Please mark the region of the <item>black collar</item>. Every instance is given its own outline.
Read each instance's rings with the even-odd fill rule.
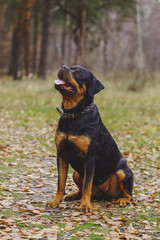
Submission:
[[[93,108],[95,104],[92,102],[89,106],[85,108],[82,112],[78,113],[66,113],[62,112],[57,106],[56,108],[61,117],[67,119],[71,118],[75,118],[75,117],[85,113],[92,109]]]

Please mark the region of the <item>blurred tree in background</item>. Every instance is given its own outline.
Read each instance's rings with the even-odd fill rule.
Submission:
[[[23,76],[27,76],[37,75],[41,78],[45,79],[47,71],[57,69],[62,64],[72,65],[79,64],[104,74],[111,72],[118,74],[126,72],[130,72],[136,76],[141,72],[139,67],[142,63],[142,53],[143,55],[143,71],[154,73],[160,70],[160,50],[159,46],[160,40],[160,0],[154,0],[84,0],[80,1],[68,0],[0,0],[0,67],[1,71],[5,71],[15,79],[21,78]]]
[[[52,0],[45,0],[44,6],[45,5],[43,16],[43,23],[42,34],[41,39],[42,37],[41,44],[40,55],[40,59],[38,75],[41,78],[45,78],[46,74],[46,69],[47,59],[48,53],[47,55],[47,50],[49,42],[49,32],[50,22],[51,10],[52,4],[51,6]]]

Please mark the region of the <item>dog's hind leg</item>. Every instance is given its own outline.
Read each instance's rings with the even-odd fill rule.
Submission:
[[[122,197],[118,198],[116,202],[121,206],[125,206],[129,203],[132,198],[133,181],[133,175],[130,169],[128,167],[125,174],[125,170],[123,171],[124,170],[119,170],[116,172],[117,176],[118,176],[120,189],[122,193]],[[129,171],[130,176],[128,178],[127,174]]]
[[[116,199],[116,203],[117,203],[121,206],[126,206],[130,201],[132,197],[133,180],[133,176],[130,171],[130,174],[128,169],[125,170],[127,171],[124,171],[121,169],[117,171],[110,175],[110,177],[102,184],[98,186],[98,189],[104,192],[106,198],[115,199]],[[129,174],[131,175],[128,175]]]
[[[71,201],[78,200],[82,198],[82,191],[83,183],[83,179],[79,173],[75,171],[73,175],[73,179],[78,188],[78,191],[75,193],[68,194],[65,198],[65,201]]]

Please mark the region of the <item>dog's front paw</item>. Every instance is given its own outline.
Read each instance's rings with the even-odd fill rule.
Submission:
[[[80,211],[87,213],[87,212],[91,212],[92,211],[91,204],[89,203],[84,203],[82,202],[79,208]]]
[[[53,199],[53,200],[48,202],[46,205],[47,207],[52,208],[57,208],[62,201],[63,200],[55,199],[57,198]]]
[[[116,202],[119,206],[123,207],[128,205],[130,201],[130,199],[126,198],[119,198]]]

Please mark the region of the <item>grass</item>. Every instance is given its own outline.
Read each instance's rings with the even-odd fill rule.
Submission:
[[[13,215],[18,216],[19,216],[19,213],[15,211],[13,211],[10,209],[5,209],[7,210],[0,211],[0,216],[1,214],[2,218],[5,218],[13,216]]]
[[[77,231],[81,231],[79,230],[83,231],[85,229],[94,230],[98,232],[99,232],[103,229],[102,228],[100,225],[96,224],[95,225],[93,221],[90,221],[92,222],[81,224],[82,225],[76,224],[75,223],[75,227],[74,231],[76,232]]]
[[[21,193],[13,193],[8,196],[12,197],[15,201],[17,201],[25,197],[25,194]]]
[[[90,234],[90,239],[93,240],[105,240],[106,238],[102,236],[100,236],[96,234]]]
[[[59,228],[58,234],[59,238],[65,239],[69,233],[65,228],[67,221],[72,222],[73,226],[71,233],[70,239],[84,239],[84,236],[77,236],[78,232],[88,231],[87,235],[89,239],[94,240],[113,239],[109,234],[115,230],[114,224],[110,223],[119,221],[120,227],[126,232],[129,225],[132,224],[137,231],[141,231],[143,225],[144,229],[146,220],[156,232],[158,227],[158,191],[157,184],[159,164],[160,140],[159,132],[160,132],[159,116],[160,110],[160,84],[156,82],[151,82],[146,85],[143,91],[132,92],[127,90],[128,86],[127,81],[114,82],[102,80],[106,88],[105,90],[95,96],[95,102],[98,107],[103,121],[115,139],[121,151],[128,159],[129,164],[134,172],[134,176],[135,185],[133,194],[136,204],[123,208],[105,208],[105,202],[91,202],[95,207],[94,214],[99,216],[97,223],[88,217],[89,220],[85,223],[81,220],[74,221],[74,216],[75,206],[72,210],[72,203],[66,203],[65,207],[60,208],[60,213],[45,214],[45,210],[40,200],[32,204],[36,209],[44,209],[44,213],[40,217],[41,221],[34,224],[28,220],[28,224],[24,224],[23,216],[19,213],[12,209],[4,209],[0,211],[0,217],[9,218],[18,216],[19,218],[16,223],[18,228],[37,229],[41,230],[49,225],[56,224]],[[30,199],[26,198],[26,192],[14,192],[8,190],[9,184],[8,180],[12,177],[25,176],[26,184],[30,184],[33,180],[28,180],[27,175],[32,175],[41,176],[40,181],[48,177],[43,175],[48,171],[54,176],[56,172],[56,165],[49,165],[48,170],[39,172],[39,168],[41,164],[47,167],[49,156],[56,155],[54,136],[59,116],[55,108],[61,106],[61,96],[53,87],[53,80],[57,76],[53,76],[46,81],[34,80],[28,80],[16,81],[6,80],[0,81],[0,172],[1,176],[0,181],[0,197],[2,200],[13,199],[15,207],[22,199],[29,203]],[[28,158],[32,160],[34,166],[28,162]],[[72,175],[73,169],[69,168],[69,174]],[[24,188],[21,181],[18,186]],[[69,187],[72,188],[72,182],[69,182]],[[55,187],[55,182],[50,183]],[[119,216],[124,216],[125,221]],[[34,185],[29,185],[31,189]],[[99,220],[102,226],[98,224]],[[22,175],[25,171],[26,175]],[[41,195],[46,196],[42,192]]]

